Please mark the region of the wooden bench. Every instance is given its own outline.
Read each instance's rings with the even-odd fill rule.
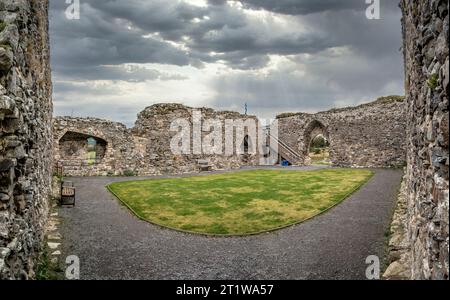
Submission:
[[[63,206],[69,205],[71,206],[75,206],[76,190],[72,182],[62,182],[61,185],[61,194],[60,205]]]
[[[212,165],[209,164],[209,161],[205,160],[198,160],[197,162],[200,172],[205,171],[212,171]]]

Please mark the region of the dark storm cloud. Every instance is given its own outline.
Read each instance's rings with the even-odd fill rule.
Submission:
[[[264,76],[254,76],[247,74],[225,75],[213,82],[218,95],[213,106],[240,109],[246,101],[260,116],[287,111],[319,111],[342,105],[352,105],[373,100],[384,94],[403,94],[403,67],[402,62],[400,12],[396,1],[381,1],[382,7],[381,20],[366,20],[364,11],[355,6],[342,7],[338,9],[319,9],[324,1],[314,1],[315,5],[303,10],[288,9],[290,1],[269,1],[275,6],[265,8],[277,11],[281,5],[294,14],[307,14],[297,17],[312,27],[311,35],[312,39],[309,43],[305,42],[296,51],[294,47],[276,45],[297,64],[295,71],[301,69],[305,76],[299,76],[295,72],[273,71]],[[300,53],[309,53],[314,58],[308,59]],[[271,48],[268,52],[275,53],[276,49]],[[264,1],[257,1],[262,5]],[[307,0],[301,3],[308,4]],[[292,37],[290,42],[294,43]]]
[[[242,10],[226,5],[218,5],[221,1],[214,1],[215,5],[206,8],[194,6],[178,1],[165,1],[159,0],[147,1],[137,0],[121,1],[99,0],[83,0],[80,21],[66,19],[64,13],[65,8],[64,1],[52,1],[51,10],[51,34],[54,47],[53,60],[56,72],[59,66],[67,65],[78,66],[84,65],[88,67],[94,65],[133,63],[164,63],[178,65],[197,65],[201,62],[225,61],[233,67],[243,66],[246,70],[250,55],[254,61],[260,62],[269,54],[281,54],[311,53],[336,45],[328,36],[311,34],[299,36],[281,32],[277,32],[245,14]],[[183,42],[189,47],[189,52],[173,46],[169,41],[178,43]],[[143,37],[150,33],[158,33],[161,39],[151,36]],[[209,52],[218,52],[222,55],[210,56]],[[261,54],[259,60],[254,57]],[[182,39],[188,37],[187,42]]]
[[[85,83],[74,82],[56,81],[54,85],[53,94],[54,98],[60,100],[67,100],[74,99],[77,95],[81,95],[102,96],[119,95],[123,92],[119,88],[113,85],[109,84],[97,84],[93,85]],[[77,101],[79,105],[83,99],[79,98]]]
[[[305,15],[327,11],[356,10],[360,11],[365,10],[368,6],[364,0],[283,0],[279,1],[269,0],[240,0],[241,3],[248,8],[261,9],[278,13],[292,15]],[[382,9],[392,9],[398,7],[399,1],[393,0],[381,0]]]
[[[287,110],[318,110],[328,108],[347,97],[349,104],[371,99],[386,91],[401,91],[403,76],[402,58],[399,49],[401,45],[400,12],[397,0],[381,0],[381,20],[369,20],[365,18],[366,0],[251,0],[239,1],[247,10],[276,13],[276,19],[273,15],[258,16],[222,0],[207,0],[208,7],[195,6],[180,0],[82,0],[81,20],[66,20],[64,12],[67,6],[64,0],[51,0],[50,29],[52,48],[52,65],[56,79],[55,88],[58,102],[70,101],[77,95],[93,96],[101,92],[102,86],[71,86],[61,81],[103,80],[137,82],[156,80],[182,80],[186,77],[157,70],[141,68],[129,69],[126,64],[156,63],[162,65],[191,66],[202,69],[207,63],[222,62],[234,69],[244,71],[224,74],[210,83],[218,96],[209,103],[220,108],[240,108],[245,97],[253,108],[260,107],[262,113]],[[269,65],[271,55],[287,56],[305,74],[301,76],[292,70],[273,70],[262,77],[257,71]],[[105,87],[104,94],[118,92]],[[345,55],[332,49],[345,49]],[[284,20],[286,24],[279,24],[277,20]],[[308,58],[305,54],[311,55],[314,59]]]
[[[125,19],[115,19],[100,9],[94,9],[91,5],[96,2],[107,4],[115,1],[94,1],[90,3],[83,1],[81,16],[81,20],[69,20],[64,17],[65,5],[61,6],[61,1],[51,1],[51,7],[50,20],[51,24],[50,31],[53,52],[52,59],[53,67],[56,72],[65,72],[72,67],[80,68],[85,67],[85,72],[97,72],[94,66],[109,65],[118,65],[126,63],[166,63],[180,66],[190,64],[185,52],[172,46],[168,42],[150,37],[145,38],[146,32],[134,27],[132,22]]]
[[[393,25],[390,18],[383,22],[371,22],[366,19],[363,11],[367,6],[363,0],[330,1],[318,0],[244,1],[245,6],[293,15],[306,14],[305,19],[313,30],[300,34],[277,32],[278,28],[271,28],[254,18],[249,17],[242,10],[226,5],[224,1],[209,0],[210,7],[197,7],[181,1],[154,0],[150,1],[134,0],[123,1],[99,0],[82,1],[82,21],[69,21],[64,17],[65,1],[51,1],[51,33],[53,44],[56,45],[53,58],[55,67],[70,64],[75,66],[96,64],[149,63],[155,62],[179,65],[199,65],[203,62],[226,61],[231,67],[248,69],[249,56],[254,61],[261,62],[269,54],[289,55],[303,53],[314,53],[332,47],[348,45],[378,54],[383,50],[386,42],[398,41],[399,30],[389,30],[398,26],[398,20]],[[397,5],[396,1],[382,1],[385,15],[391,15]],[[189,47],[189,51],[184,51],[167,42],[184,42]],[[147,33],[158,33],[161,39],[153,37],[143,38]],[[210,52],[217,52],[221,55],[211,56]],[[373,35],[382,36],[384,43]],[[261,54],[259,59],[254,57]],[[187,42],[182,39],[188,37]]]
[[[385,93],[400,93],[402,86],[401,68],[396,57],[379,59],[376,63],[372,64],[367,63],[364,57],[355,56],[350,53],[343,55],[339,55],[330,50],[325,52],[316,54],[314,58],[305,59],[300,57],[292,58],[295,64],[280,69],[272,71],[267,74],[256,76],[246,73],[225,75],[211,82],[219,96],[212,102],[215,107],[231,109],[240,109],[246,102],[253,112],[261,116],[290,111],[304,111],[311,112],[324,110],[341,105],[351,105],[374,100]],[[296,68],[302,69],[300,74]]]
[[[222,5],[226,4],[227,0],[209,0],[207,1],[209,5]]]
[[[65,79],[77,81],[96,80],[107,80],[118,81],[120,80],[130,82],[141,82],[157,80],[167,81],[172,80],[184,80],[189,79],[184,75],[164,73],[157,70],[131,65],[129,66],[97,66],[90,68],[88,73],[85,67],[62,67],[57,69],[63,72],[54,74],[61,79]],[[68,76],[65,74],[71,74]]]
[[[190,5],[184,2],[178,1],[156,0],[151,1],[133,0],[121,1],[99,0],[94,1],[88,1],[92,8],[102,12],[110,17],[119,18],[130,21],[135,25],[144,30],[152,32],[159,32],[170,35],[176,32],[182,33],[189,22],[196,18],[203,18],[208,12],[206,9]]]

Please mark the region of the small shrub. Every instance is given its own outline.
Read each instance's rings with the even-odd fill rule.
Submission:
[[[60,174],[56,172],[53,172],[53,177],[55,177],[59,182],[63,180],[63,175]]]
[[[0,22],[0,32],[2,32],[7,26],[7,24],[5,22],[1,21]]]
[[[134,170],[126,170],[123,172],[123,176],[129,177],[133,177],[138,175],[137,174]]]
[[[64,272],[58,263],[51,262],[49,254],[49,248],[45,247],[38,260],[35,272],[35,279],[40,281],[49,280],[62,280]]]
[[[0,47],[1,47],[8,50],[12,50],[12,48],[10,44],[6,43],[2,43],[1,45],[0,43]]]
[[[431,75],[427,82],[428,87],[432,90],[435,90],[438,85],[439,74],[435,73]]]
[[[376,102],[383,103],[402,102],[404,102],[406,98],[405,96],[393,95],[389,96],[379,97],[376,101]]]
[[[329,146],[329,142],[328,141],[324,136],[320,135],[319,135],[312,140],[311,145],[311,151],[314,152],[316,148],[317,149],[320,149],[325,148]]]

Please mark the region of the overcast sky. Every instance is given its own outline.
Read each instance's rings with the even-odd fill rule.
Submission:
[[[381,0],[381,20],[367,20],[365,13],[367,5],[364,0],[255,0],[235,1],[213,0],[81,0],[80,20],[68,20],[65,14],[67,5],[64,0],[50,0],[50,27],[55,111],[55,115],[91,116],[111,119],[132,126],[138,112],[155,103],[175,102],[193,106],[206,106],[222,110],[244,111],[244,103],[248,103],[249,112],[263,118],[270,118],[281,112],[299,111],[312,112],[367,102],[384,95],[403,94],[403,62],[401,50],[401,13],[396,0]]]

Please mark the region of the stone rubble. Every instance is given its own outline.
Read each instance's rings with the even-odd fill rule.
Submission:
[[[410,246],[408,238],[407,209],[407,195],[406,176],[402,182],[399,194],[396,207],[390,229],[390,234],[391,234],[388,245],[388,259],[389,265],[385,271],[382,279],[393,280],[406,280],[411,278],[411,272],[410,267],[411,263],[410,250]]]

